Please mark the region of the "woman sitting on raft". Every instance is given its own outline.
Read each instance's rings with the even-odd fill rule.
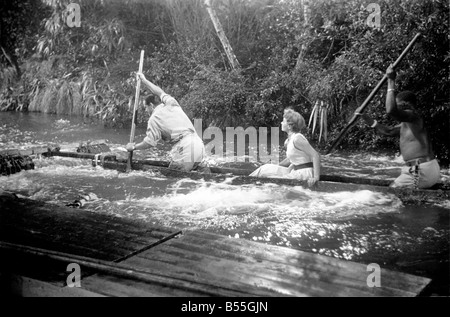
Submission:
[[[291,109],[285,109],[282,123],[281,124],[281,129],[288,134],[288,138],[285,142],[286,150],[286,158],[279,165],[273,164],[265,164],[250,174],[250,176],[261,177],[288,178],[303,180],[307,180],[309,186],[316,184],[320,177],[320,154],[310,145],[308,140],[299,132],[306,127],[304,118],[297,112]]]

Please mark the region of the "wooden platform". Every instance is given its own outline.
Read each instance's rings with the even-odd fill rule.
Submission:
[[[381,287],[367,287],[367,265],[281,247],[199,231],[180,231],[176,229],[156,228],[143,223],[115,217],[100,213],[0,195],[0,290],[3,295],[38,296],[210,296],[238,297],[313,296],[416,296],[430,283],[430,279],[381,269]],[[70,273],[66,271],[67,263],[79,263],[82,273],[81,288],[70,288],[65,285],[67,277]]]

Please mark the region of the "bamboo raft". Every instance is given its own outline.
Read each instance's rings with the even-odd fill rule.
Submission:
[[[389,186],[391,181],[384,179],[376,179],[357,177],[349,177],[337,175],[321,175],[321,179],[312,190],[323,192],[369,190],[396,195],[404,204],[427,204],[440,203],[446,200],[450,200],[450,184],[437,184],[430,189],[393,188]],[[148,160],[133,160],[131,166],[133,170],[148,171],[157,171],[166,177],[187,178],[198,180],[202,179],[206,181],[221,182],[227,181],[230,185],[255,184],[261,184],[270,183],[292,187],[297,186],[309,188],[306,181],[278,178],[261,178],[248,176],[253,170],[238,168],[216,167],[210,167],[210,173],[186,172],[170,169],[168,161]],[[7,175],[25,169],[34,169],[34,163],[30,160],[30,156],[42,155],[46,157],[62,157],[91,160],[93,166],[101,166],[106,169],[111,169],[127,173],[127,159],[122,159],[111,153],[105,144],[88,145],[95,148],[98,154],[92,153],[62,151],[57,147],[38,147],[25,150],[6,150],[0,151],[2,157],[17,161],[23,164],[21,168],[19,163],[14,165],[8,170],[4,170],[1,175]],[[295,194],[295,190],[290,189],[291,193]],[[84,144],[81,149],[88,148]]]
[[[0,193],[0,294],[7,296],[145,296],[196,297],[269,297],[332,296],[409,296],[425,295],[431,284],[431,279],[381,268],[381,287],[370,287],[367,282],[370,272],[367,265],[287,248],[195,230],[190,231],[168,228],[159,228],[140,222],[82,209],[77,209],[16,197],[12,194]],[[79,287],[68,287],[68,275],[72,272],[67,269],[70,263],[79,264],[81,274]]]
[[[423,204],[438,203],[446,200],[450,200],[450,188],[441,184],[437,184],[431,189],[423,189],[393,188],[389,186],[391,181],[384,179],[375,179],[356,177],[349,177],[334,175],[321,175],[321,179],[312,190],[323,192],[366,190],[395,194],[404,204]],[[168,177],[183,178],[188,178],[196,180],[203,179],[207,181],[222,182],[226,181],[230,184],[234,185],[271,183],[293,187],[298,186],[309,188],[306,181],[301,181],[292,179],[274,178],[261,178],[248,176],[253,171],[246,169],[220,167],[210,167],[210,173],[190,172],[181,171],[168,168],[169,162],[165,161],[149,160],[134,160],[131,164],[132,170],[149,171],[158,171],[163,175]],[[114,155],[110,154],[100,154],[69,152],[50,150],[41,154],[48,157],[57,156],[92,160],[93,166],[101,166],[106,169],[111,169],[123,172],[127,172],[127,160],[118,158]]]

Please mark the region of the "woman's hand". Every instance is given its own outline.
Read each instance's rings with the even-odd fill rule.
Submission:
[[[314,177],[310,178],[307,181],[309,187],[315,186],[319,180],[318,178]]]
[[[288,168],[288,173],[289,173],[294,170],[294,165],[292,164],[290,164]]]
[[[136,146],[135,147],[135,143],[128,143],[126,147],[126,150],[130,152],[134,151]]]

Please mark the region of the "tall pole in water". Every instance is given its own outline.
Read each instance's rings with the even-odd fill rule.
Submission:
[[[358,107],[353,116],[345,128],[341,132],[337,138],[333,143],[329,149],[326,154],[330,153],[335,149],[342,139],[343,137],[348,131],[355,123],[359,117],[358,113],[363,113],[365,109],[370,102],[381,87],[385,83],[387,79],[387,75],[384,75],[380,82],[377,85],[363,103],[360,107]],[[398,58],[392,65],[394,69],[402,60],[413,46],[417,40],[422,34],[418,33],[416,35],[402,53]]]
[[[134,143],[135,131],[135,119],[137,106],[139,102],[140,90],[141,81],[139,76],[137,76],[137,83],[135,97],[135,101],[133,111],[132,123],[131,128],[130,139],[130,143]],[[131,165],[133,153],[134,152],[130,150],[127,162],[127,166],[126,170],[127,172],[131,171]],[[140,55],[139,72],[141,73],[143,68],[144,50],[142,50]]]

